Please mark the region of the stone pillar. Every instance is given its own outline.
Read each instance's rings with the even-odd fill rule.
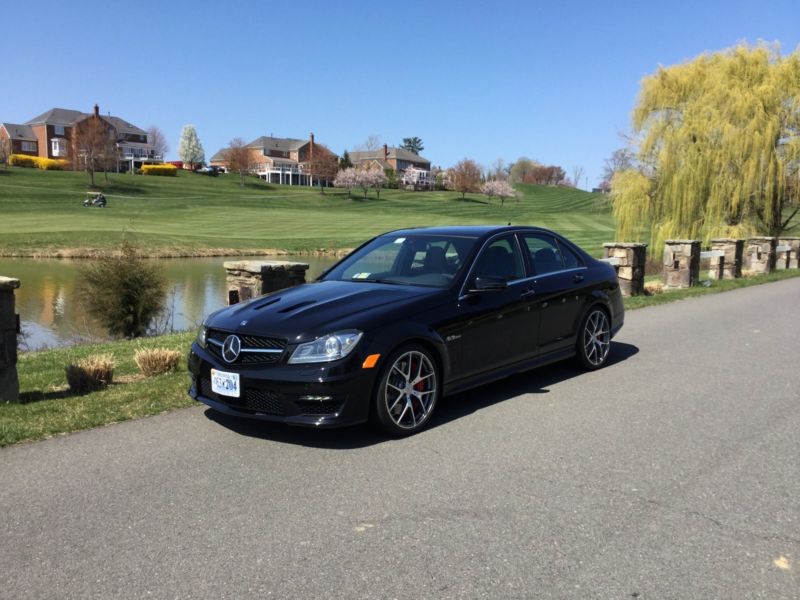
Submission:
[[[778,245],[789,246],[790,248],[787,259],[787,268],[792,269],[800,268],[800,237],[779,237],[777,243]]]
[[[19,402],[19,385],[16,365],[17,361],[17,336],[20,331],[19,318],[15,311],[15,305],[14,290],[20,287],[20,280],[16,279],[0,276],[0,402]]]
[[[700,240],[666,240],[664,251],[664,288],[687,288],[697,284],[699,280],[700,252]]]
[[[226,279],[228,294],[228,305],[233,304],[282,289],[305,283],[305,274],[310,265],[305,263],[282,261],[254,261],[231,261],[222,263],[227,273]]]
[[[604,244],[604,259],[617,259],[618,263],[614,265],[617,272],[620,288],[624,296],[634,296],[642,294],[644,290],[644,276],[647,244],[637,243],[612,242]]]
[[[711,241],[711,250],[725,253],[720,257],[712,257],[710,261],[709,279],[729,279],[740,278],[742,273],[742,261],[744,246],[744,240],[734,239],[715,239]]]
[[[747,239],[746,261],[746,265],[749,271],[755,274],[766,274],[771,272],[775,269],[776,257],[775,249],[777,245],[777,241],[775,237],[755,237]]]

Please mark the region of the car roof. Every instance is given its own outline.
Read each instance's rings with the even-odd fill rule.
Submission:
[[[382,235],[412,235],[416,234],[447,235],[478,238],[485,237],[498,233],[520,231],[536,231],[552,233],[548,230],[543,228],[533,226],[493,225],[466,225],[464,226],[445,226],[412,228],[396,230],[387,232]]]

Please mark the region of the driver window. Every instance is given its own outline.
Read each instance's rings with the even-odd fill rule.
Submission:
[[[501,277],[510,282],[524,277],[524,266],[520,252],[513,236],[509,235],[492,241],[483,251],[478,260],[475,271],[475,277]]]

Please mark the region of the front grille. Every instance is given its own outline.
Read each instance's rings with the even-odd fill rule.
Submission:
[[[343,402],[334,400],[335,401],[326,401],[322,402],[318,401],[305,401],[297,400],[294,402],[300,410],[301,414],[310,415],[324,415],[337,414],[341,409]]]
[[[228,364],[274,364],[280,362],[284,355],[287,345],[287,341],[283,339],[263,336],[240,335],[241,349],[239,356],[235,361]],[[214,355],[222,360],[222,345],[230,333],[219,330],[209,330],[207,348]],[[282,350],[278,353],[247,352],[248,350]]]
[[[212,391],[210,378],[201,378],[201,391],[202,395],[216,401],[238,409],[240,409],[277,416],[282,416],[286,414],[285,407],[281,395],[273,392],[256,388],[246,388],[242,391],[242,395],[238,398],[220,395]]]

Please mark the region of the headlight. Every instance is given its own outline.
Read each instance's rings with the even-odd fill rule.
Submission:
[[[358,343],[362,336],[362,332],[355,330],[346,330],[319,337],[315,341],[299,344],[288,361],[288,364],[329,362],[340,359],[348,355]]]
[[[201,325],[198,332],[196,339],[197,344],[202,348],[205,349],[207,345],[207,338],[208,330],[205,325]]]

